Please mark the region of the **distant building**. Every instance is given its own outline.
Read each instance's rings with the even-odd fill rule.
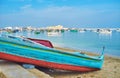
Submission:
[[[55,26],[48,26],[47,29],[58,30],[64,29],[63,28],[63,26],[62,25],[59,25]]]
[[[30,26],[26,26],[28,27],[23,27],[22,30],[32,30],[34,29]]]

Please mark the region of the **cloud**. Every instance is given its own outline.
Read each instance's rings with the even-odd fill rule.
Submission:
[[[70,7],[66,6],[58,7],[57,6],[44,8],[40,9],[36,9],[32,8],[30,4],[26,5],[22,7],[20,12],[17,13],[0,15],[0,20],[3,20],[1,21],[0,22],[3,25],[30,25],[41,26],[54,25],[61,24],[67,26],[97,26],[97,25],[100,26],[117,25],[120,25],[119,21],[120,19],[119,15],[120,11],[117,10],[115,11],[108,9],[110,10],[104,9],[100,9],[85,7],[86,8],[82,7]]]
[[[22,5],[21,9],[26,9],[31,8],[32,5],[30,4],[28,4],[23,6]]]

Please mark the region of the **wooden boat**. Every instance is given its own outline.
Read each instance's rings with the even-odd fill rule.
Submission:
[[[44,67],[58,69],[74,71],[79,71],[84,72],[97,70],[101,69],[103,64],[104,58],[104,52],[99,56],[90,56],[85,54],[73,52],[67,52],[61,51],[54,49],[50,41],[44,40],[35,39],[22,37],[18,37],[5,35],[1,35],[0,38],[0,59],[8,60],[18,62],[29,64],[31,64]]]

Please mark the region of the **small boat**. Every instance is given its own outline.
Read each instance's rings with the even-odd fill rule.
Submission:
[[[35,39],[22,37],[19,36],[19,37],[7,35],[0,35],[0,59],[2,59],[17,62],[28,64],[32,64],[38,66],[49,68],[65,70],[73,71],[77,71],[84,72],[93,71],[101,69],[104,61],[104,49],[100,56],[90,56],[82,53],[70,52],[66,52],[58,50],[54,48],[50,41],[44,40]]]
[[[116,29],[117,32],[120,32],[120,29]]]
[[[37,34],[40,34],[40,31],[36,31],[33,33]]]
[[[72,28],[71,30],[70,28],[70,32],[78,32],[78,30],[74,28]]]
[[[53,31],[51,32],[47,32],[47,36],[61,36],[61,32]]]
[[[112,34],[112,32],[113,31],[109,30],[102,29],[98,31],[100,34]]]
[[[80,33],[84,33],[86,31],[84,29],[80,29],[79,31]]]

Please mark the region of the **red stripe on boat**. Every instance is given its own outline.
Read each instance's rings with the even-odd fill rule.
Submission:
[[[65,70],[78,71],[85,72],[98,70],[100,70],[96,68],[92,68],[80,66],[76,66],[64,64],[60,64],[56,63],[43,61],[41,60],[37,60],[29,58],[18,56],[13,55],[4,53],[2,52],[0,52],[0,58],[6,60],[18,62],[25,63],[27,63],[39,66],[50,68],[60,69]]]

